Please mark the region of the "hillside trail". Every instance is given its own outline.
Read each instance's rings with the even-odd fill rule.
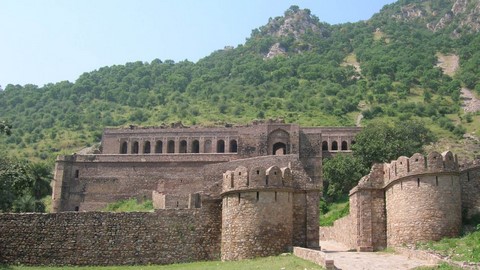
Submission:
[[[321,241],[320,243],[322,251],[326,253],[328,257],[334,260],[335,267],[340,270],[377,270],[381,269],[396,270],[407,270],[422,266],[434,266],[427,261],[409,258],[408,257],[391,253],[379,252],[349,252],[347,248],[343,245],[334,241]]]

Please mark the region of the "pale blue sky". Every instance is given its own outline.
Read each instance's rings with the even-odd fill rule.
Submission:
[[[35,84],[41,86],[46,83],[68,80],[73,82],[84,72],[88,72],[102,67],[136,61],[151,61],[156,58],[163,60],[168,59],[179,61],[187,59],[194,62],[227,45],[235,46],[243,44],[253,29],[265,25],[270,17],[280,16],[292,5],[297,5],[301,8],[307,8],[322,21],[332,24],[365,20],[369,18],[386,4],[396,2],[392,0],[247,0],[240,1],[212,0],[43,0],[0,0],[0,84],[3,88],[8,84]]]

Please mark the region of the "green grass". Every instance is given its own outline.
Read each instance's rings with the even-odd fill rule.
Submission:
[[[416,270],[461,270],[462,268],[455,266],[450,265],[446,263],[443,263],[437,266],[425,267],[418,267],[414,269]]]
[[[348,215],[349,213],[349,199],[350,198],[346,197],[341,199],[336,202],[329,204],[328,203],[327,209],[328,211],[324,213],[321,213],[319,222],[321,227],[322,226],[333,226],[334,221]]]
[[[161,265],[139,266],[121,266],[99,267],[37,267],[15,266],[0,266],[0,269],[17,270],[36,270],[49,269],[54,270],[58,269],[75,270],[94,270],[98,269],[103,270],[154,270],[177,270],[181,269],[190,270],[238,270],[261,269],[273,269],[278,270],[282,269],[287,270],[309,270],[324,269],[321,267],[313,263],[296,257],[290,254],[278,256],[239,261],[229,262],[214,261],[208,262],[201,262],[182,264],[176,264],[160,266]]]
[[[445,256],[447,256],[456,261],[462,261],[469,262],[480,263],[480,229],[475,232],[471,233],[459,238],[445,238],[440,241],[436,242],[429,242],[424,244],[420,244],[419,248],[431,250]]]
[[[102,211],[111,212],[150,212],[154,210],[153,206],[153,202],[150,200],[146,200],[142,202],[136,201],[138,200],[134,198],[130,198],[130,199],[120,201],[108,204]]]

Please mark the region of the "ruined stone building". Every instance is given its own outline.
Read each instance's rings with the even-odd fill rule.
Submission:
[[[357,186],[350,191],[350,212],[348,216],[336,221],[333,227],[319,227],[319,200],[322,187],[322,159],[336,154],[349,152],[359,128],[317,128],[268,121],[244,126],[207,128],[195,127],[120,128],[104,130],[100,153],[86,155],[61,156],[57,158],[53,189],[53,207],[55,214],[0,214],[0,263],[76,265],[166,264],[204,260],[237,260],[262,256],[278,255],[295,247],[319,248],[319,239],[334,239],[358,251],[374,251],[386,247],[440,239],[447,236],[457,236],[461,230],[462,218],[480,214],[480,162],[460,165],[451,151],[441,154],[434,152],[426,156],[416,154],[409,158],[402,157],[390,163],[374,165],[369,175],[362,178]],[[109,203],[134,197],[153,200],[155,211],[140,213],[119,213],[97,212]]]

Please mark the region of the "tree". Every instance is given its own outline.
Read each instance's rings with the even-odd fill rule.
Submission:
[[[5,158],[0,158],[0,212],[8,212],[12,211],[19,212],[45,212],[45,207],[41,199],[51,193],[50,182],[52,177],[50,168],[46,164],[40,163],[30,163],[23,161]]]
[[[28,176],[32,181],[32,185],[30,194],[34,200],[34,206],[35,204],[34,210],[40,212],[45,212],[45,207],[41,199],[47,195],[51,194],[51,188],[50,183],[52,179],[51,168],[44,163],[33,163],[28,165]]]
[[[364,166],[359,158],[349,155],[344,155],[340,154],[330,159],[326,159],[322,169],[323,173],[324,184],[326,188],[326,194],[329,200],[335,201],[343,195],[348,195],[349,190],[353,188],[358,182],[362,176],[368,173],[368,169]]]
[[[3,134],[10,135],[11,135],[11,125],[10,125],[6,122],[5,121],[1,121],[0,124],[0,134],[5,133]]]
[[[356,137],[356,142],[352,147],[355,157],[359,158],[365,166],[370,167],[374,163],[388,162],[402,156],[410,156],[418,152],[422,152],[423,146],[435,140],[432,132],[427,128],[423,122],[414,120],[400,121],[384,121],[378,120],[372,122],[363,129]]]

